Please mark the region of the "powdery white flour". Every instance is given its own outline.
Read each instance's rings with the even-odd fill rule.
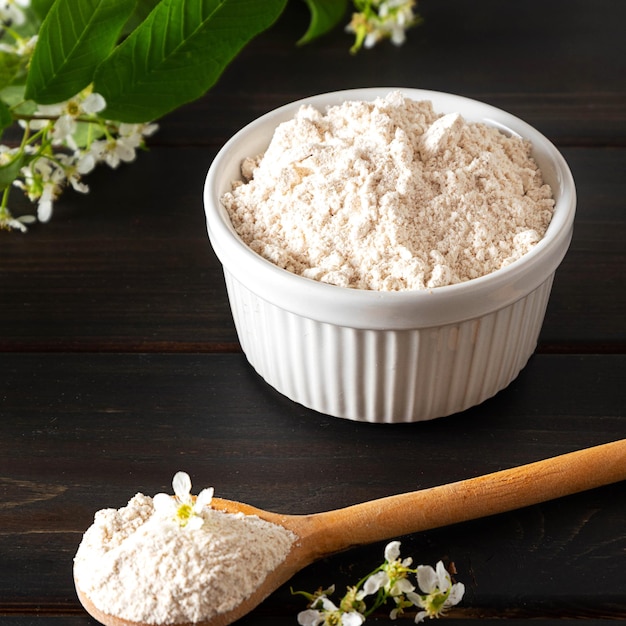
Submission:
[[[532,157],[530,142],[481,123],[468,123],[460,114],[436,114],[430,101],[414,101],[395,91],[372,102],[348,101],[321,112],[311,106],[302,106],[293,119],[278,126],[265,154],[244,160],[241,180],[221,199],[239,236],[257,253],[290,272],[340,286],[374,290],[405,290],[426,289],[453,284],[486,275],[519,259],[543,237],[553,215],[553,195]]]
[[[153,499],[138,493],[121,509],[104,509],[96,513],[93,524],[85,533],[75,557],[74,572],[78,587],[100,611],[125,619],[153,624],[169,624],[201,621],[235,608],[256,589],[258,582],[284,560],[297,537],[290,531],[254,516],[226,513],[206,507],[202,510],[203,524],[198,529],[188,530],[171,521],[154,514]]]

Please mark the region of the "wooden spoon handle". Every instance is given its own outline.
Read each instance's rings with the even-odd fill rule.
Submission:
[[[316,558],[355,546],[393,538],[407,534],[509,511],[620,481],[626,479],[626,439],[613,442],[478,477],[423,490],[384,498],[333,511],[308,516],[299,531],[306,535],[309,545],[315,545]]]

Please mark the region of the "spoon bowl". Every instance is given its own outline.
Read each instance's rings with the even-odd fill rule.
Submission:
[[[298,538],[283,563],[258,582],[256,590],[235,608],[194,624],[198,626],[226,626],[248,613],[301,569],[322,558],[354,547],[405,535],[513,510],[620,481],[626,479],[626,439],[617,441],[469,479],[417,491],[382,498],[327,512],[305,515],[289,515],[266,511],[243,503],[216,498],[211,501],[212,508],[230,513],[253,515],[292,531]],[[129,620],[108,614],[97,608],[80,588],[80,581],[75,579],[76,590],[80,601],[89,614],[106,626],[157,626]],[[192,626],[191,622],[178,625]]]

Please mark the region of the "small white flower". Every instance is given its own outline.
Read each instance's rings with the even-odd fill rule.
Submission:
[[[446,592],[451,585],[451,579],[442,561],[439,561],[434,569],[430,566],[426,566],[422,565],[417,567],[417,574],[418,584],[421,590],[426,593]]]
[[[30,6],[30,0],[2,0],[0,3],[0,22],[17,26],[21,26],[25,23],[26,19],[23,9],[24,9]]]
[[[39,105],[36,114],[44,119],[39,120],[35,119],[31,124],[32,129],[43,123],[48,123],[48,118],[56,118],[53,125],[52,139],[55,144],[60,144],[65,141],[69,142],[71,147],[74,147],[72,136],[75,132],[77,127],[77,119],[82,116],[94,116],[106,107],[105,99],[98,93],[87,93],[83,91],[67,101],[49,105]]]
[[[89,189],[87,185],[81,182],[81,176],[92,170],[88,166],[91,164],[81,157],[80,153],[77,152],[72,155],[62,154],[58,154],[56,158],[63,169],[66,180],[75,190],[81,193],[88,193]]]
[[[154,134],[159,128],[158,124],[153,123],[147,124],[135,124],[121,123],[119,126],[119,136],[124,139],[127,144],[136,147],[141,146],[144,142],[144,137],[148,137]]]
[[[433,618],[443,615],[448,608],[457,604],[461,601],[465,589],[462,583],[452,584],[451,578],[442,562],[438,561],[435,569],[429,566],[420,565],[417,569],[418,586],[425,595],[413,593],[407,595],[415,605],[424,609],[416,615],[415,622],[419,623],[427,617]]]
[[[31,57],[38,39],[38,35],[35,35],[29,38],[22,38],[20,37],[16,39],[15,43],[11,44],[5,43],[0,43],[0,50],[12,54],[22,57]]]
[[[393,600],[395,607],[390,613],[390,618],[394,619],[403,614],[405,608],[413,606],[413,601],[408,599],[408,595],[414,591],[415,587],[408,578],[409,574],[415,571],[410,569],[412,558],[400,559],[400,541],[393,541],[386,545],[384,552],[385,560],[382,566],[364,581],[361,589],[357,594],[357,600],[362,600],[368,596],[382,593],[385,597]]]
[[[353,14],[352,20],[345,29],[349,32],[355,33],[357,37],[357,42],[353,48],[354,52],[362,45],[366,48],[371,48],[383,39],[390,39],[394,45],[402,45],[406,39],[406,30],[418,22],[419,18],[414,12],[415,0],[374,0],[369,7],[368,12],[358,12]]]
[[[144,143],[144,138],[153,134],[158,130],[158,124],[129,124],[121,123],[118,130],[120,136],[94,141],[92,144],[90,150],[95,159],[99,162],[103,161],[113,169],[117,168],[122,162],[131,162],[135,160],[137,148],[143,147]]]
[[[37,215],[40,222],[48,222],[52,214],[53,204],[60,193],[66,179],[64,169],[56,163],[46,158],[39,158],[20,170],[24,180],[15,179],[13,185],[24,190],[30,200],[38,203]]]
[[[90,151],[94,158],[99,162],[103,161],[112,168],[115,169],[123,162],[132,162],[136,157],[136,153],[135,146],[130,143],[124,138],[113,138],[94,141],[90,147]]]
[[[184,472],[177,472],[174,477],[172,483],[175,495],[174,497],[163,493],[154,495],[153,502],[155,510],[160,516],[173,518],[181,527],[191,530],[199,528],[204,522],[202,515],[203,508],[210,504],[214,491],[213,487],[202,490],[195,499],[191,495],[191,480],[188,474]]]
[[[101,111],[105,108],[106,104],[105,100],[100,94],[94,93],[87,93],[81,92],[66,101],[47,105],[40,104],[37,110],[38,114],[47,117],[53,117],[66,115],[72,118],[76,118],[83,114],[88,115],[92,115]]]
[[[30,224],[36,221],[35,217],[31,215],[24,215],[16,218],[12,217],[9,211],[5,208],[3,212],[0,216],[0,229],[13,230],[18,230],[22,232],[27,232],[27,228],[26,224]]]
[[[6,165],[12,161],[16,156],[19,152],[17,148],[10,148],[4,144],[0,144],[0,166]]]

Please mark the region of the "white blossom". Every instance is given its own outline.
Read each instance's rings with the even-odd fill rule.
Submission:
[[[16,26],[20,26],[25,23],[26,19],[23,9],[30,7],[30,0],[0,0],[0,22]]]
[[[308,608],[298,614],[298,625],[303,626],[360,626],[367,617],[391,599],[394,607],[389,614],[390,619],[394,620],[403,615],[406,610],[420,609],[415,618],[416,623],[423,621],[427,617],[438,617],[444,614],[447,609],[461,601],[464,593],[464,586],[460,583],[452,584],[451,578],[441,561],[437,563],[436,568],[421,565],[416,568],[411,568],[412,558],[400,558],[400,541],[392,541],[386,545],[384,552],[385,561],[369,575],[361,579],[356,586],[349,587],[337,606],[329,598],[335,591],[334,585],[324,590],[320,589],[315,593],[295,592],[309,598]],[[416,575],[422,594],[416,592],[416,588],[410,580],[408,575]],[[368,608],[368,596],[372,600]]]
[[[345,30],[356,34],[357,40],[353,51],[359,48],[361,44],[366,48],[371,48],[384,39],[390,39],[394,45],[402,45],[406,39],[406,30],[418,22],[418,18],[414,11],[415,0],[373,0],[367,11],[354,13],[351,21]]]
[[[38,203],[37,216],[40,222],[48,222],[53,212],[53,204],[60,193],[66,178],[63,168],[56,163],[46,158],[34,159],[28,166],[22,168],[21,173],[24,179],[23,181],[18,179],[13,182],[15,186],[23,189],[31,201]]]
[[[14,44],[10,44],[5,42],[0,43],[0,51],[2,51],[22,57],[31,57],[38,39],[38,35],[35,35],[29,38],[17,38]]]
[[[82,92],[64,102],[48,105],[39,105],[36,114],[40,119],[33,122],[46,123],[50,119],[57,118],[53,123],[52,140],[56,145],[66,141],[75,149],[75,144],[71,136],[76,132],[78,118],[82,116],[94,116],[106,108],[106,102],[102,95],[95,93],[88,93]],[[37,125],[33,126],[31,121],[32,128],[37,128]]]
[[[174,519],[181,527],[191,530],[199,528],[204,522],[202,515],[203,508],[210,504],[214,491],[213,487],[202,490],[195,499],[191,495],[191,480],[188,474],[184,472],[177,472],[173,479],[172,484],[175,495],[174,497],[164,493],[156,494],[153,499],[153,504],[156,512],[162,517],[168,517]]]
[[[119,166],[121,162],[132,162],[136,156],[135,147],[120,138],[112,137],[108,139],[98,140],[93,142],[90,148],[90,153],[97,162],[103,162],[115,169]]]
[[[390,618],[395,619],[403,613],[404,609],[412,606],[413,602],[408,598],[408,594],[412,593],[415,587],[408,578],[408,574],[415,573],[410,567],[412,562],[411,558],[400,559],[400,541],[393,541],[386,545],[384,552],[385,560],[382,566],[365,580],[361,589],[357,594],[357,599],[362,600],[366,597],[381,593],[387,598],[392,599],[396,607],[390,611]]]
[[[119,136],[124,139],[127,144],[136,147],[143,145],[144,141],[144,137],[152,136],[159,128],[158,124],[152,123],[131,124],[125,123],[121,123],[119,126]]]
[[[427,617],[438,617],[444,614],[448,608],[457,604],[461,601],[465,589],[462,583],[452,584],[451,577],[440,560],[436,565],[436,570],[429,566],[420,565],[417,569],[417,576],[418,586],[425,595],[413,594],[409,596],[415,605],[423,609],[416,615],[415,622],[419,623]]]
[[[66,180],[72,187],[76,191],[86,194],[89,190],[88,186],[81,181],[81,176],[90,172],[95,165],[95,161],[82,157],[79,151],[72,155],[62,154],[57,155],[57,160],[63,167]]]
[[[0,210],[0,229],[13,230],[18,230],[22,232],[27,232],[27,224],[33,223],[37,219],[32,215],[25,215],[14,218],[6,208]]]
[[[105,139],[94,141],[89,149],[96,162],[104,162],[115,170],[122,162],[130,163],[136,159],[136,150],[145,144],[144,138],[153,134],[159,129],[158,125],[153,123],[139,124],[131,124],[121,123],[118,130],[119,136],[117,137],[111,136]]]

